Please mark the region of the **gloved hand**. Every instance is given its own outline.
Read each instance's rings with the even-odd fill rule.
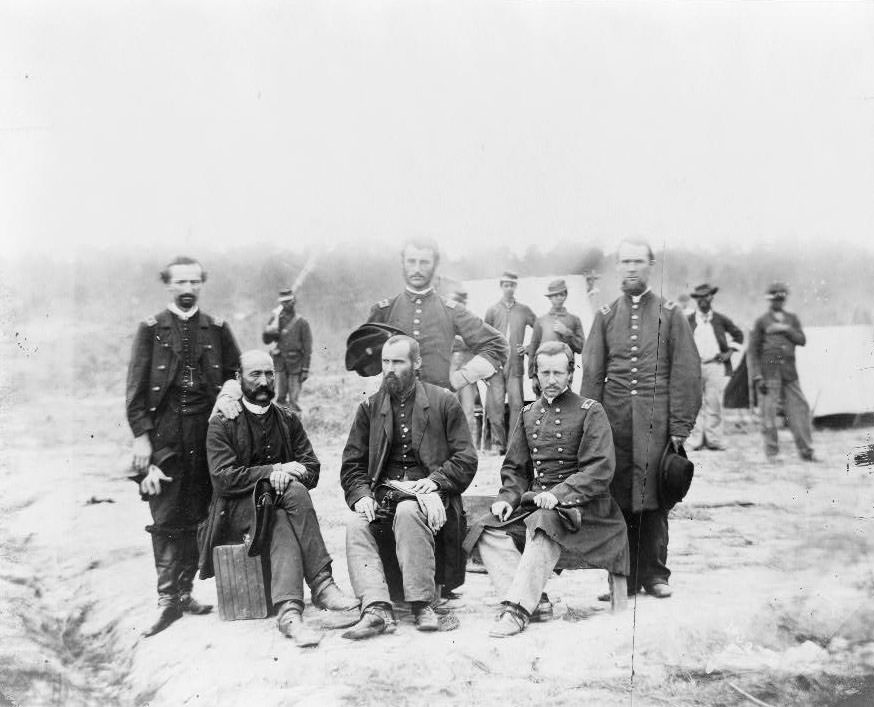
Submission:
[[[512,506],[508,503],[504,501],[495,501],[490,508],[490,512],[497,518],[502,521],[507,520],[512,513]]]
[[[165,475],[160,468],[154,465],[150,465],[147,475],[140,484],[140,489],[143,494],[152,496],[161,494],[161,481],[172,482],[172,478]]]
[[[220,391],[210,415],[210,418],[214,417],[217,413],[221,413],[226,419],[231,420],[235,419],[242,411],[242,404],[239,402],[242,397],[242,391],[239,382],[233,379],[225,382]]]
[[[441,497],[436,493],[423,493],[416,496],[420,508],[427,518],[430,528],[435,534],[442,528],[446,521],[446,512]]]
[[[534,504],[539,507],[547,510],[554,509],[558,504],[558,500],[555,495],[548,491],[543,491],[535,496],[533,500]]]

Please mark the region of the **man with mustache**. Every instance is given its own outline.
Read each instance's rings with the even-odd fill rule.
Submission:
[[[628,545],[625,522],[620,509],[609,493],[615,462],[610,424],[602,406],[593,400],[582,398],[569,390],[574,364],[574,353],[568,345],[557,340],[541,343],[535,354],[535,368],[542,394],[538,400],[523,407],[520,424],[514,428],[501,470],[502,485],[488,515],[474,524],[464,543],[469,550],[476,545],[498,595],[502,598],[502,610],[489,634],[494,637],[507,637],[522,632],[530,621],[542,621],[552,617],[552,606],[543,590],[564,549],[583,559],[589,567],[606,569],[613,575],[628,575]],[[530,495],[531,506],[521,502]]]
[[[610,490],[623,512],[627,524],[630,555],[629,595],[636,594],[642,586],[648,594],[660,598],[670,597],[672,591],[668,583],[670,572],[667,566],[668,510],[662,503],[658,493],[658,472],[661,458],[667,445],[678,449],[690,434],[701,403],[700,360],[688,320],[677,305],[655,294],[649,287],[649,279],[655,260],[650,246],[645,242],[625,240],[618,246],[617,270],[622,280],[623,295],[597,312],[584,349],[581,395],[602,403],[612,428],[617,466]]]
[[[149,636],[163,630],[184,613],[207,614],[213,607],[198,603],[191,594],[198,561],[196,534],[198,523],[206,517],[211,491],[205,451],[205,439],[209,414],[224,381],[234,377],[240,351],[227,324],[199,310],[197,303],[206,274],[198,260],[179,256],[159,274],[172,298],[166,309],[141,323],[135,336],[127,376],[126,407],[129,424],[134,435],[132,467],[142,476],[141,493],[149,502],[153,523],[147,528],[151,534],[158,581],[158,615],[143,634]]]
[[[389,555],[400,574],[404,600],[410,603],[418,631],[437,631],[439,622],[431,604],[436,598],[435,572],[438,560],[452,555],[464,565],[459,536],[457,549],[448,535],[447,518],[456,525],[461,517],[461,494],[472,481],[478,461],[464,414],[456,397],[449,391],[418,379],[416,373],[421,370],[422,358],[418,342],[411,337],[400,335],[389,338],[382,347],[383,381],[380,390],[358,407],[343,454],[340,477],[347,504],[355,513],[346,524],[347,563],[354,592],[362,604],[360,621],[344,634],[344,638],[361,639],[396,630],[384,554],[380,553],[379,536],[388,536],[393,551]],[[392,518],[380,517],[388,489],[383,483],[392,481],[416,498],[398,501]]]
[[[768,288],[767,298],[770,302],[769,311],[757,319],[750,336],[749,353],[750,372],[761,400],[762,431],[767,462],[775,462],[779,451],[776,415],[781,402],[800,457],[805,461],[817,461],[813,448],[809,406],[800,386],[795,361],[795,348],[806,344],[806,338],[798,316],[783,309],[789,291],[787,284],[777,281]]]
[[[430,239],[415,239],[407,242],[401,250],[401,263],[406,286],[404,292],[392,298],[382,300],[371,309],[367,322],[378,322],[391,325],[405,332],[418,342],[422,359],[419,375],[422,381],[454,390],[489,377],[502,368],[508,356],[508,344],[499,332],[486,324],[457,301],[441,297],[434,291],[433,282],[440,257],[438,245]],[[456,336],[460,337],[472,355],[469,361],[450,373],[453,346]]]
[[[210,420],[207,436],[207,454],[214,493],[201,554],[201,578],[213,576],[212,551],[216,545],[242,543],[245,535],[254,536],[252,493],[258,480],[268,479],[276,498],[269,546],[271,595],[280,632],[303,647],[319,644],[321,634],[304,623],[302,613],[304,608],[303,583],[309,585],[313,604],[321,609],[348,610],[357,607],[357,601],[343,595],[333,580],[330,556],[327,552],[309,492],[318,482],[320,465],[300,420],[291,410],[272,402],[275,391],[275,372],[271,356],[264,351],[250,350],[241,355],[237,378],[242,390],[242,413],[231,420],[219,414]]]

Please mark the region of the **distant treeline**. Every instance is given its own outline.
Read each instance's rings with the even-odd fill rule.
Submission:
[[[806,326],[872,323],[872,303],[868,282],[874,269],[874,255],[860,250],[824,245],[816,251],[761,247],[743,253],[726,246],[719,254],[676,250],[658,253],[653,288],[672,299],[706,281],[721,288],[713,305],[746,329],[765,308],[764,292],[768,283],[778,278],[789,283],[791,292],[787,308],[798,313]],[[112,352],[124,351],[138,321],[166,305],[166,294],[157,276],[161,268],[177,252],[118,249],[84,253],[72,263],[43,257],[4,262],[3,322],[37,323],[43,318],[80,322],[94,340],[105,340]],[[344,340],[350,331],[365,319],[372,304],[402,290],[399,249],[336,246],[319,253],[310,272],[298,290],[299,312],[311,321],[317,348],[316,364],[332,368],[342,364]],[[278,290],[292,285],[313,255],[265,245],[246,246],[230,250],[188,253],[201,259],[209,274],[202,299],[203,309],[228,319],[243,347],[260,346],[260,331],[275,304]],[[618,292],[613,253],[575,242],[543,251],[533,247],[521,256],[504,247],[481,247],[462,258],[444,257],[438,272],[455,279],[497,278],[504,269],[513,269],[521,276],[572,274],[593,271],[600,273],[600,302],[610,302]]]

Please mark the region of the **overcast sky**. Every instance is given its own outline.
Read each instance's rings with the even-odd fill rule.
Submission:
[[[381,244],[414,231],[434,233],[456,255],[473,243],[505,241],[515,249],[573,239],[608,247],[623,235],[647,236],[658,246],[745,247],[755,243],[868,243],[874,227],[874,2],[753,2],[360,2],[230,2],[0,1],[0,232],[8,253],[37,248],[65,254],[118,241],[136,241],[170,253],[203,245],[264,242],[295,246],[361,240]]]

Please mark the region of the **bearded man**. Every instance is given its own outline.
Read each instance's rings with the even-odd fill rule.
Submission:
[[[629,595],[636,594],[642,586],[647,593],[658,598],[670,597],[672,591],[667,582],[671,572],[667,566],[668,511],[658,494],[658,472],[661,458],[668,442],[677,450],[689,435],[701,404],[700,360],[688,320],[679,307],[652,292],[649,281],[655,259],[649,244],[637,241],[625,241],[620,244],[617,255],[617,270],[622,280],[623,295],[597,312],[584,349],[581,395],[602,403],[611,425],[616,457],[616,468],[610,490],[622,510],[627,524],[630,555]],[[609,594],[600,597],[609,601]]]
[[[276,497],[269,547],[271,595],[280,632],[302,646],[317,645],[322,635],[304,623],[302,616],[304,606],[303,581],[309,585],[314,606],[324,609],[347,610],[357,607],[357,602],[341,593],[333,580],[330,557],[327,551],[309,492],[318,482],[320,465],[300,420],[294,412],[273,402],[275,383],[274,365],[270,355],[263,351],[251,350],[241,355],[238,378],[242,391],[242,413],[229,420],[219,413],[210,420],[207,436],[207,452],[214,493],[204,545],[201,550],[201,578],[213,576],[212,551],[216,545],[242,543],[246,534],[254,537],[253,491],[258,480],[268,479]]]
[[[446,389],[418,380],[416,373],[422,368],[422,358],[417,340],[401,335],[389,338],[382,347],[383,381],[380,390],[358,407],[343,454],[340,477],[347,504],[355,513],[346,524],[347,563],[354,592],[362,604],[361,620],[343,635],[349,639],[362,639],[395,630],[395,620],[384,562],[376,536],[389,530],[393,537],[393,554],[401,575],[404,599],[410,603],[418,631],[437,631],[439,622],[431,604],[436,598],[435,574],[438,559],[444,562],[449,555],[463,558],[460,531],[447,524],[447,516],[456,527],[461,519],[461,494],[471,482],[477,469],[477,459],[464,413],[456,397]],[[378,514],[390,490],[386,481],[416,497],[398,501],[391,518]],[[446,533],[455,532],[454,539]]]
[[[199,310],[197,302],[207,275],[198,261],[181,255],[169,263],[159,275],[172,298],[166,309],[141,323],[135,335],[127,376],[126,403],[127,416],[134,438],[132,466],[141,478],[140,490],[149,503],[153,524],[146,528],[151,535],[157,576],[158,614],[143,634],[148,637],[163,630],[184,614],[206,614],[213,608],[192,598],[193,580],[197,571],[198,557],[196,533],[199,522],[205,518],[212,494],[204,449],[208,417],[222,383],[233,378],[240,353],[228,324]]]

